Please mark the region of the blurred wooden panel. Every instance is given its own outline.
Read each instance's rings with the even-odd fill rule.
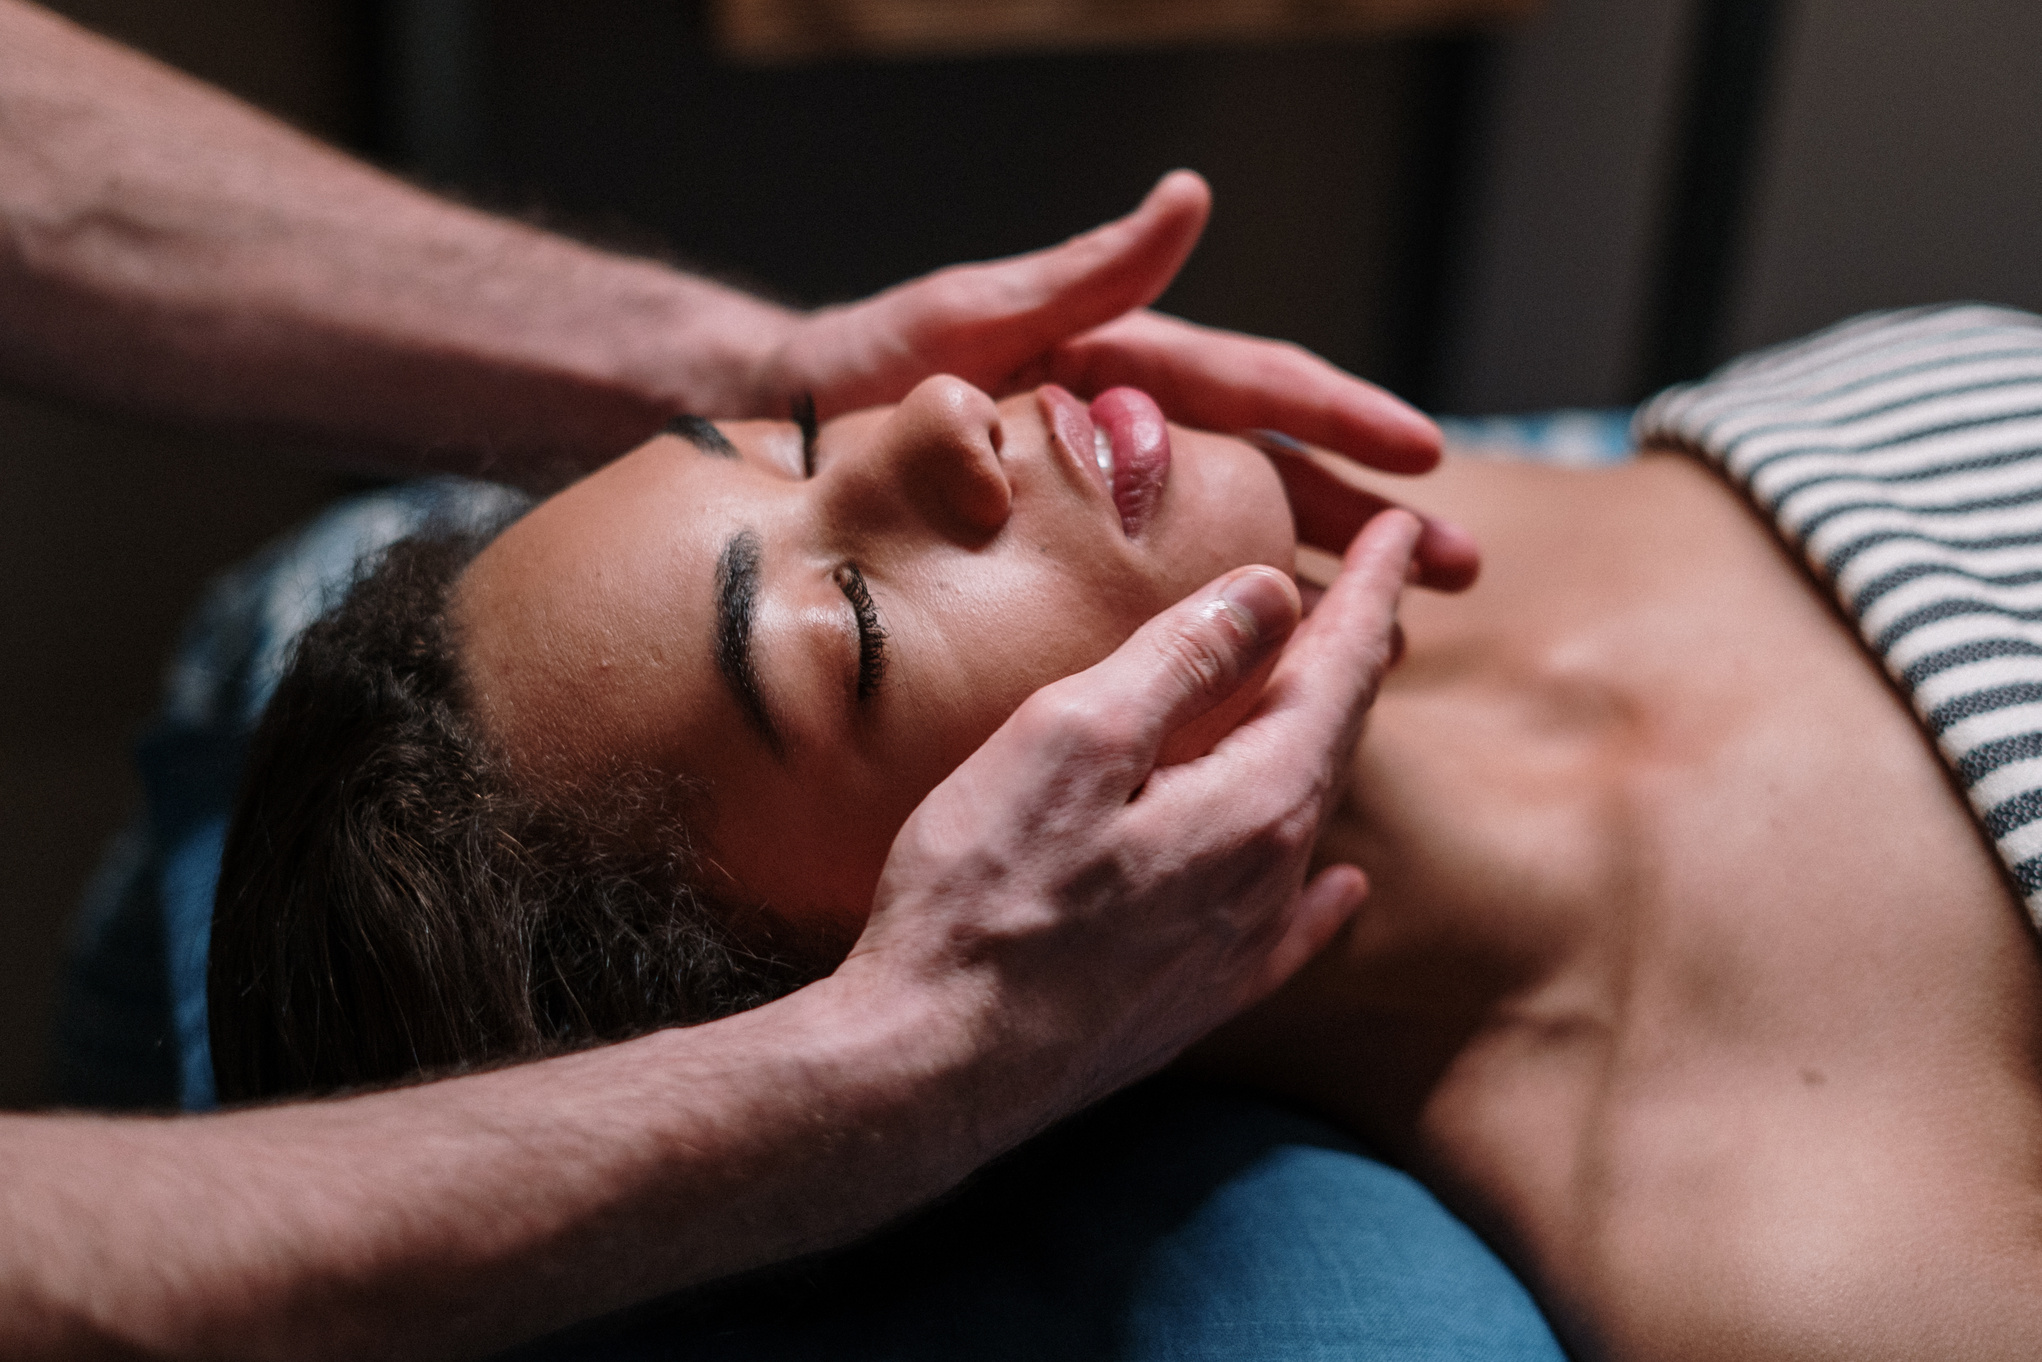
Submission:
[[[850,56],[919,56],[1243,42],[1258,43],[1448,28],[1527,15],[1539,8],[1538,0],[714,0],[717,40],[727,55],[742,61],[776,63]]]

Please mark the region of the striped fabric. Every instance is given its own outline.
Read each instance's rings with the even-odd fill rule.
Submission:
[[[1638,442],[1685,447],[1717,465],[1802,553],[1904,692],[1964,788],[1976,815],[2007,865],[2037,926],[2042,928],[2042,318],[1999,308],[1965,305],[1870,315],[1733,363],[1700,383],[1668,389],[1639,412],[1633,428]]]

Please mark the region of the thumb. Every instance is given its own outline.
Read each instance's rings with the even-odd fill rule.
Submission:
[[[1038,823],[1062,808],[1092,828],[1103,813],[1122,807],[1155,769],[1159,752],[1170,736],[1226,700],[1286,641],[1302,616],[1297,588],[1289,576],[1266,566],[1237,569],[1152,619],[1103,662],[1037,690],[917,808],[896,840],[885,874],[891,877],[921,849],[966,847],[983,838],[989,826],[1015,826],[1015,795],[1025,773],[1037,772],[1047,803],[1032,816]]]
[[[925,358],[943,354],[954,371],[962,357],[981,386],[1004,387],[1022,366],[1040,362],[1057,344],[1156,300],[1165,290],[1198,241],[1210,212],[1211,190],[1197,173],[1181,170],[1165,175],[1132,213],[1049,248],[1001,260],[957,267],[899,287],[877,300],[888,305],[889,321],[911,337],[911,347]]]
[[[932,373],[952,373],[999,395],[1046,375],[1050,353],[1067,339],[1144,306],[1162,293],[1198,240],[1210,209],[1211,191],[1196,173],[1179,170],[1164,177],[1132,213],[1048,249],[986,263],[953,266],[887,290],[870,299],[812,313],[771,360],[755,387],[773,394],[809,389],[826,415],[899,399]]]
[[[1048,249],[981,267],[1009,272],[1023,296],[1058,324],[1041,337],[1044,347],[1153,302],[1161,296],[1196,245],[1211,210],[1211,190],[1202,177],[1191,171],[1178,169],[1163,177],[1131,213]]]
[[[1130,792],[1148,777],[1169,739],[1228,700],[1288,638],[1302,615],[1298,591],[1290,576],[1270,567],[1257,565],[1235,570],[1149,621],[1113,654],[1094,667],[1047,688],[1044,693],[1083,713],[1109,707],[1115,721],[1093,739],[1106,739],[1099,754],[1117,757]]]

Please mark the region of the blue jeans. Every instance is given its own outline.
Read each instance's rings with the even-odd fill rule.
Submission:
[[[514,1354],[529,1361],[666,1359],[717,1362],[1105,1359],[1140,1362],[1339,1359],[1343,1362],[1556,1359],[1564,1356],[1530,1297],[1494,1254],[1411,1178],[1368,1157],[1351,1139],[1317,1120],[1232,1091],[1165,1079],[1120,1096],[1001,1162],[948,1202],[854,1249],[663,1302]]]

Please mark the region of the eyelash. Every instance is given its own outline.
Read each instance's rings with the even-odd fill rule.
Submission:
[[[853,607],[859,635],[859,661],[857,694],[862,701],[877,692],[885,672],[887,634],[881,623],[869,590],[860,570],[855,565],[845,564],[834,571],[833,578]]]
[[[815,468],[817,434],[819,428],[813,394],[805,391],[792,398],[791,415],[802,435],[804,477],[813,477]]]

